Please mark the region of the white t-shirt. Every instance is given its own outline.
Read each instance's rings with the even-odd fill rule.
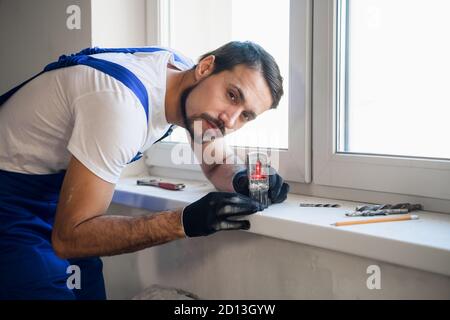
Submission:
[[[67,169],[68,163],[72,154],[91,171],[104,180],[113,183],[118,181],[121,171],[138,153],[146,150],[166,132],[170,126],[166,119],[165,110],[166,76],[168,62],[181,70],[185,70],[193,66],[192,60],[182,57],[188,66],[175,60],[173,53],[166,51],[160,51],[152,53],[137,53],[133,54],[107,53],[92,55],[96,58],[112,61],[125,67],[136,75],[146,87],[149,98],[149,118],[148,123],[143,106],[135,94],[121,82],[106,74],[91,67],[79,65],[46,72],[23,87],[0,107],[0,170],[30,174],[48,174]]]

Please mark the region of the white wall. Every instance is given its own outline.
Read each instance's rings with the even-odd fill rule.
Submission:
[[[146,287],[155,284],[180,288],[192,292],[205,299],[450,299],[450,278],[445,276],[412,269],[310,246],[243,232],[221,232],[207,238],[184,239],[134,253],[104,258],[104,272],[108,297],[112,299],[129,299]],[[366,274],[367,266],[376,264],[381,268],[381,290],[369,290],[366,285],[368,274]],[[109,214],[126,214],[137,215],[149,212],[112,203]]]
[[[23,0],[0,0],[0,94],[3,93],[42,70],[45,65],[56,60],[62,53],[72,53],[91,45],[91,13],[90,0],[41,0],[37,1]],[[66,25],[67,14],[66,10],[69,5],[78,5],[81,10],[81,29],[69,30]]]
[[[146,28],[146,0],[92,0],[92,45],[102,47],[122,47],[145,46],[147,41]]]

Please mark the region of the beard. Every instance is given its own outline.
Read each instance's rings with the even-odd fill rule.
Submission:
[[[187,113],[186,103],[189,96],[192,91],[197,85],[194,85],[184,90],[182,94],[180,99],[182,119],[186,130],[187,130],[192,139],[194,140],[194,134],[193,125],[192,121],[188,118]]]
[[[223,138],[225,134],[225,124],[220,120],[213,117],[207,113],[202,113],[199,115],[188,117],[187,112],[187,100],[189,96],[198,84],[190,87],[183,91],[180,100],[180,105],[183,123],[191,138],[193,142],[202,144],[211,141],[204,141],[203,137],[203,133],[202,126],[194,126],[194,122],[204,120],[213,124],[220,132]]]

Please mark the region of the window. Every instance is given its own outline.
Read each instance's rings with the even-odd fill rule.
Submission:
[[[241,129],[226,137],[229,145],[247,147],[260,147],[288,149],[288,109],[289,83],[289,0],[197,0],[193,1],[177,0],[171,0],[169,10],[170,27],[166,45],[181,51],[197,62],[199,56],[233,40],[243,41],[250,40],[259,44],[269,52],[276,60],[284,77],[285,94],[276,110],[269,110]],[[179,129],[171,136],[173,142],[187,142],[186,135],[184,129]]]
[[[448,38],[450,27],[450,21],[447,16],[450,11],[450,0],[432,0],[425,2],[421,0],[348,0],[341,2],[338,11],[341,35],[338,43],[339,57],[341,97],[338,104],[337,151],[342,152],[432,158],[450,159],[450,144],[446,140],[450,135],[450,96],[448,92],[450,68],[450,42]]]
[[[251,40],[263,46],[276,60],[283,76],[285,93],[277,109],[268,111],[241,129],[225,137],[229,145],[234,146],[235,151],[245,149],[250,152],[252,148],[269,148],[277,151],[280,172],[290,176],[292,181],[308,182],[310,178],[310,110],[310,59],[311,9],[310,2],[306,0],[295,1],[283,0],[194,0],[188,1],[178,0],[156,1],[148,0],[148,8],[158,8],[159,33],[158,37],[160,45],[168,46],[180,51],[197,61],[199,56],[232,40]],[[187,142],[185,130],[177,129],[168,141],[154,146],[148,164],[154,166],[170,167],[174,164],[168,159],[175,144]],[[155,19],[148,10],[148,20]],[[185,169],[194,169],[191,165]]]
[[[450,145],[447,140],[450,135],[449,116],[450,99],[447,88],[450,69],[450,45],[447,40],[450,27],[446,14],[450,8],[450,2],[443,0],[420,1],[416,0],[332,0],[314,2],[314,63],[313,67],[314,153],[314,183],[325,185],[397,193],[450,200]]]

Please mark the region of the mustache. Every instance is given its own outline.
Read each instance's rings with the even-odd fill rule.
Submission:
[[[222,136],[225,136],[226,131],[225,129],[225,125],[223,121],[219,119],[217,119],[213,117],[207,113],[203,113],[199,115],[192,117],[191,122],[192,123],[196,121],[201,119],[213,124],[213,126],[220,130]]]

